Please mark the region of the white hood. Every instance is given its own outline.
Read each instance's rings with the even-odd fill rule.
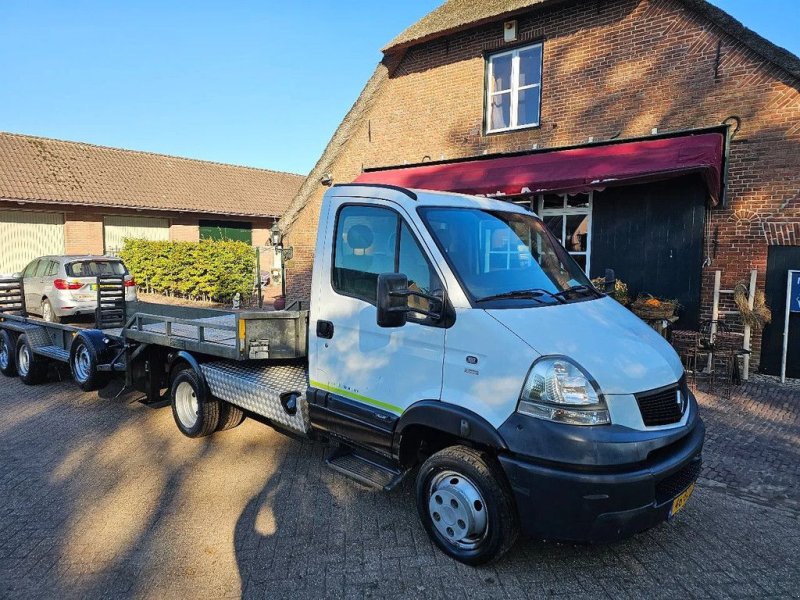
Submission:
[[[541,355],[562,355],[573,359],[596,380],[604,394],[631,394],[676,383],[683,373],[681,361],[673,349],[658,333],[613,299],[606,297],[595,300],[535,308],[486,310],[489,314],[519,337]]]

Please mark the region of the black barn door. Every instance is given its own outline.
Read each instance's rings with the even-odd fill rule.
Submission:
[[[760,369],[764,374],[779,375],[781,366],[786,304],[787,282],[787,271],[792,270],[800,270],[800,247],[784,246],[770,246],[768,252],[766,287],[765,296],[772,313],[772,322],[765,327],[762,340]],[[790,378],[800,378],[800,313],[790,313],[790,321],[786,376]]]
[[[678,300],[681,304],[680,319],[676,326],[685,329],[697,329],[699,322],[703,254],[703,237],[707,191],[699,177],[689,176],[661,182],[613,188],[595,193],[592,214],[591,264],[593,277],[603,276],[606,268],[615,268],[617,277],[627,283],[632,297],[640,293],[647,293],[660,297]]]

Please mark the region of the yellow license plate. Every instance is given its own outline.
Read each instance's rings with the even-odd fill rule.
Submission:
[[[673,516],[677,513],[684,508],[688,500],[692,494],[696,484],[693,483],[683,492],[673,500],[672,507],[670,512],[670,516]]]

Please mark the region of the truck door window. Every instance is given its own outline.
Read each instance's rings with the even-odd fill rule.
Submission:
[[[333,287],[339,293],[361,299],[376,305],[377,276],[383,273],[402,273],[408,276],[410,290],[436,295],[443,288],[424,252],[408,226],[394,211],[378,207],[360,206],[345,206],[340,211],[337,219],[334,254]],[[411,307],[431,311],[430,301],[413,297],[408,300]],[[426,316],[415,313],[409,313],[410,320],[425,321]]]
[[[398,220],[398,215],[393,211],[384,208],[364,206],[345,206],[340,210],[337,220],[333,282],[334,289],[341,294],[362,299],[372,304],[376,303],[377,276],[382,273],[395,272]]]

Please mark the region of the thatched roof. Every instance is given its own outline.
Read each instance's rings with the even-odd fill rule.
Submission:
[[[540,6],[566,2],[571,0],[449,0],[401,33],[382,49],[385,54],[393,54],[402,49],[503,18],[519,14]],[[727,13],[704,0],[679,0],[686,6],[705,17],[728,34],[742,42],[758,54],[800,80],[800,59],[790,52],[774,44],[748,28]],[[601,2],[610,0],[595,0]]]

